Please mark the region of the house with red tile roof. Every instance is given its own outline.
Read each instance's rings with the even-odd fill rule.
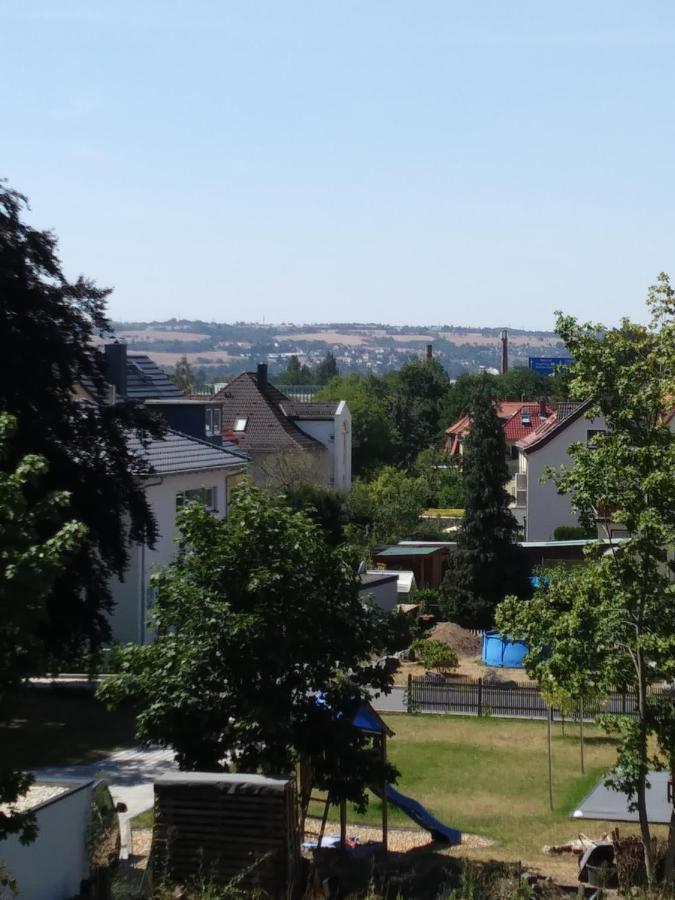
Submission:
[[[553,413],[553,408],[544,401],[501,401],[496,404],[497,415],[502,425],[507,448],[507,460],[510,472],[513,476],[518,470],[518,454],[517,443],[536,431]],[[470,415],[464,415],[446,429],[445,450],[452,455],[462,455],[464,447],[464,443],[471,427]]]
[[[563,525],[575,526],[579,524],[571,495],[558,493],[553,482],[541,479],[548,468],[559,469],[563,465],[570,467],[574,464],[568,452],[570,446],[575,443],[585,443],[591,445],[596,434],[608,430],[603,416],[587,418],[590,402],[566,401],[560,403],[557,409],[533,431],[516,442],[518,454],[518,471],[515,477],[515,498],[511,508],[523,529],[525,541],[551,541],[556,528]]]

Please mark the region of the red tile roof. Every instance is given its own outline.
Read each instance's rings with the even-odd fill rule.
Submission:
[[[506,442],[513,443],[520,440],[532,433],[552,415],[553,411],[549,405],[543,402],[529,401],[503,401],[497,404],[497,414],[502,424]],[[461,443],[466,437],[470,429],[470,419],[469,415],[464,415],[445,430],[448,436],[447,449],[452,454],[459,453]]]

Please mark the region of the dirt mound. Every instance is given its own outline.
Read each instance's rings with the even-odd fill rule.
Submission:
[[[482,648],[482,641],[481,637],[471,632],[452,622],[442,622],[435,625],[428,635],[432,638],[441,641],[454,650],[460,658],[465,657],[475,657],[481,654]]]

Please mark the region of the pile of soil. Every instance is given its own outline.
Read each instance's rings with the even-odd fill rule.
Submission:
[[[440,641],[454,650],[460,658],[473,658],[480,655],[482,650],[482,638],[452,622],[440,622],[429,632],[429,637]]]

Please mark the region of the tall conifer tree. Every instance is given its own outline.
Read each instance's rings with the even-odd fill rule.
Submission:
[[[492,626],[495,607],[507,595],[528,596],[530,592],[527,561],[521,548],[516,544],[517,523],[508,507],[510,497],[506,490],[509,475],[506,460],[506,446],[502,428],[497,415],[490,381],[486,376],[478,384],[470,404],[471,428],[465,444],[463,464],[466,501],[464,518],[458,534],[456,550],[450,555],[449,566],[441,590],[442,609],[448,618],[466,627],[482,628]]]

